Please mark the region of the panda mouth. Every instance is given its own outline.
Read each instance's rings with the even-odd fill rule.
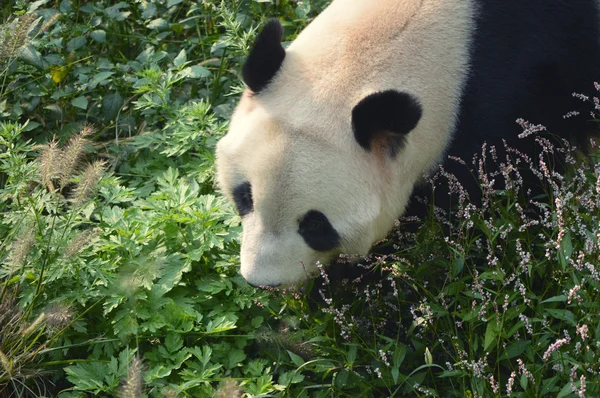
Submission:
[[[250,286],[264,290],[276,289],[283,285],[280,283],[269,285],[257,285],[247,281],[247,282]]]

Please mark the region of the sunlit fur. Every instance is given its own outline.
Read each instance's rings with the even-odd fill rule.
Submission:
[[[326,262],[337,253],[319,253],[309,248],[298,233],[298,218],[311,209],[323,212],[341,236],[340,251],[350,254],[366,254],[374,242],[384,237],[397,217],[403,213],[415,183],[440,160],[448,144],[455,121],[468,70],[468,53],[473,24],[473,3],[469,0],[336,0],[308,26],[288,48],[286,58],[279,72],[265,90],[254,96],[246,92],[232,118],[229,132],[219,143],[217,149],[218,180],[222,192],[231,198],[233,188],[248,180],[252,185],[254,211],[243,218],[243,235],[241,253],[241,274],[253,285],[287,285],[301,282],[316,272],[316,261]],[[389,89],[408,92],[419,100],[423,108],[423,116],[416,128],[407,136],[405,145],[396,157],[390,157],[386,149],[375,144],[369,153],[354,141],[351,123],[352,108],[363,98],[371,93]]]

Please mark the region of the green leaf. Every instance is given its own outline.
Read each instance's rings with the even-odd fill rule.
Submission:
[[[499,334],[498,327],[495,320],[490,320],[492,321],[488,321],[485,334],[484,345],[484,351],[488,351],[491,345],[495,343]]]
[[[111,207],[107,207],[103,209],[102,216],[102,221],[110,226],[115,227],[119,225],[123,222],[125,214],[125,210],[123,208],[116,206]]]
[[[508,332],[507,331],[504,337],[509,338],[511,337],[519,330],[525,325],[523,321],[519,321],[515,323]]]
[[[38,0],[29,4],[28,10],[28,13],[32,13],[35,11],[41,6],[47,3],[50,0]]]
[[[146,20],[151,18],[155,16],[157,11],[157,8],[155,4],[151,3],[147,3],[145,4],[140,4],[139,6],[144,9],[143,10],[141,17]]]
[[[441,378],[452,377],[462,376],[466,374],[467,373],[463,370],[457,369],[450,371],[444,371],[440,373],[437,377]]]
[[[68,52],[72,52],[81,48],[85,46],[87,41],[85,37],[81,36],[79,36],[70,40],[67,44],[67,50]]]
[[[176,57],[173,62],[173,63],[175,67],[179,67],[183,65],[187,62],[187,54],[185,49],[182,49]]]
[[[95,88],[98,84],[102,83],[108,80],[108,78],[112,76],[115,72],[107,71],[102,71],[104,72],[100,72],[93,76],[94,77],[90,80],[89,84],[91,88]]]
[[[357,350],[357,346],[353,344],[354,345],[350,345],[347,354],[347,361],[349,365],[352,365],[354,362],[356,358]]]
[[[172,367],[166,367],[161,364],[159,364],[153,367],[144,374],[144,380],[148,383],[149,383],[154,380],[158,379],[162,379],[170,375],[172,371]]]
[[[70,0],[63,0],[60,4],[59,9],[61,13],[66,14],[72,11],[72,5]]]
[[[198,290],[214,295],[219,293],[223,291],[231,290],[232,286],[230,281],[226,279],[216,277],[207,277],[202,280],[198,281],[196,285]]]
[[[157,18],[148,23],[147,26],[148,29],[157,30],[164,30],[168,29],[169,25],[167,21],[165,19],[161,18]]]
[[[293,363],[298,367],[302,366],[305,362],[300,356],[288,350],[287,349],[288,354],[290,357]]]
[[[407,352],[407,346],[403,344],[400,344],[396,349],[393,356],[393,363],[395,366],[400,367],[403,362]]]
[[[348,381],[349,377],[349,373],[347,369],[342,369],[334,375],[334,386],[341,389],[347,386]]]
[[[201,362],[202,366],[202,367],[206,368],[209,363],[211,359],[213,350],[210,346],[206,345],[201,348],[197,346],[187,349],[188,352],[194,356]]]
[[[114,120],[117,116],[124,102],[123,98],[118,92],[105,95],[102,101],[102,112],[103,116],[106,121]]]
[[[554,296],[545,300],[544,299],[541,303],[560,302],[566,302],[568,297],[565,295],[557,295],[559,296]]]
[[[556,393],[558,389],[559,388],[555,385],[560,381],[560,377],[558,376],[554,376],[554,377],[547,379],[543,380],[542,385],[540,396],[545,396],[550,393]]]
[[[87,109],[88,103],[88,101],[86,97],[85,96],[81,96],[71,100],[71,103],[73,106],[84,110]]]
[[[121,11],[121,9],[130,7],[127,3],[123,2],[119,2],[119,3],[113,6],[109,7],[104,10],[104,14],[109,18],[119,22],[123,21],[131,15],[131,12],[125,11]]]
[[[559,260],[561,264],[563,270],[569,269],[569,260],[572,254],[573,249],[570,232],[567,231],[563,237],[560,244],[559,256]]]
[[[523,389],[523,390],[527,390],[528,384],[528,380],[529,380],[526,374],[522,374],[519,381],[520,385]]]
[[[237,349],[233,349],[229,351],[227,359],[228,360],[228,364],[227,368],[230,369],[234,368],[236,366],[242,362],[246,359],[246,355],[243,350]]]
[[[264,317],[260,316],[256,316],[252,318],[251,323],[252,327],[256,329],[257,329],[261,326],[264,321]]]
[[[171,30],[178,35],[179,35],[183,32],[183,28],[184,28],[182,24],[178,23],[175,23],[171,24]]]
[[[496,280],[501,282],[504,281],[505,275],[504,276],[504,271],[500,269],[496,270],[490,271],[487,271],[482,273],[479,278],[481,280]]]
[[[192,66],[184,69],[180,72],[181,76],[185,78],[202,78],[209,77],[211,76],[211,72],[207,69],[201,66]]]
[[[26,126],[24,126],[23,131],[27,132],[31,131],[35,129],[41,125],[40,123],[29,120]],[[0,103],[0,107],[1,109],[1,105]],[[1,110],[0,108],[0,112],[1,114]]]
[[[222,332],[230,330],[237,328],[235,323],[237,320],[237,316],[230,314],[230,316],[223,316],[209,322],[206,327],[206,334],[213,334]],[[234,318],[232,320],[226,318]]]
[[[531,345],[531,342],[527,340],[520,340],[515,342],[510,343],[504,353],[500,356],[499,360],[506,359],[510,359],[520,355],[527,349],[527,347]]]
[[[67,379],[74,385],[72,389],[98,393],[106,390],[104,383],[104,379],[108,374],[108,367],[104,364],[96,362],[89,363],[82,363],[65,368],[65,372],[67,373]]]
[[[154,48],[150,46],[148,46],[136,57],[136,61],[140,62],[138,63],[144,64],[148,63],[150,59],[154,56]]]
[[[95,30],[90,33],[90,37],[95,41],[99,43],[105,43],[106,41],[106,32],[103,30]]]
[[[552,317],[566,322],[573,326],[577,325],[574,315],[571,311],[567,310],[557,309],[545,309],[545,312],[549,314]]]
[[[565,386],[563,387],[557,396],[557,398],[563,398],[568,396],[572,394],[575,395],[573,392],[572,386],[570,382],[566,382]],[[578,389],[580,385],[580,381],[576,381],[573,386]]]
[[[397,366],[393,366],[391,372],[394,382],[394,384],[397,384],[399,375],[399,369]]]
[[[452,263],[452,275],[455,277],[461,272],[464,266],[465,260],[463,257],[458,257],[460,258],[455,258]]]
[[[165,266],[163,270],[160,279],[156,282],[154,290],[158,292],[158,294],[163,295],[171,290],[180,282],[183,274],[191,270],[191,264],[185,260],[181,254],[178,253],[170,255],[164,260]]]
[[[300,373],[296,371],[290,371],[288,372],[284,372],[279,378],[278,383],[285,386],[288,386],[292,384],[296,384],[301,382],[303,381],[305,377]]]
[[[298,2],[296,7],[294,11],[298,18],[302,19],[306,19],[311,9],[311,3],[309,2]]]
[[[53,94],[51,96],[52,99],[57,100],[66,96],[69,94],[67,92],[61,89],[57,89],[59,90],[55,90]]]
[[[43,69],[44,64],[42,56],[36,48],[29,44],[21,48],[19,52],[19,58],[27,64],[34,66],[39,69]]]
[[[165,339],[165,347],[169,353],[175,353],[179,351],[183,346],[183,339],[179,333],[178,333],[170,332],[172,333],[168,333],[166,338]]]
[[[52,120],[62,120],[64,116],[64,114],[62,108],[57,104],[50,104],[46,106],[45,105],[44,109],[48,110],[48,117]]]

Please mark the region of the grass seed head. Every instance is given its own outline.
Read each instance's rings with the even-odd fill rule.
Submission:
[[[143,388],[142,374],[143,370],[143,365],[141,359],[136,355],[132,360],[128,371],[128,375],[123,384],[121,389],[120,398],[138,398],[142,396]]]
[[[226,379],[223,383],[215,395],[215,398],[242,398],[242,392],[239,387],[238,383],[234,380],[230,379]]]
[[[61,156],[61,151],[57,146],[57,142],[54,138],[42,151],[39,156],[39,171],[41,182],[48,190],[53,191],[55,188],[53,183],[53,179],[60,177],[59,164]]]
[[[60,161],[58,164],[58,170],[60,178],[59,184],[61,188],[65,187],[76,172],[82,158],[85,154],[89,141],[87,137],[91,135],[94,130],[88,125],[83,128],[78,134],[72,137],[64,148],[62,149]]]
[[[51,26],[60,18],[61,14],[62,13],[56,13],[46,22],[43,24],[37,33],[38,35],[44,32],[49,29],[50,25]]]
[[[67,326],[73,317],[72,311],[70,306],[61,304],[53,304],[45,313],[46,323],[51,330],[58,330],[62,329]]]
[[[94,189],[103,176],[106,162],[102,161],[96,161],[89,164],[84,171],[79,182],[75,187],[72,198],[73,204],[77,206],[81,205],[86,200],[92,196]]]
[[[72,257],[79,253],[89,245],[93,241],[98,237],[98,229],[89,229],[82,232],[75,236],[67,247],[64,252],[64,256],[68,258]]]
[[[25,263],[26,259],[34,245],[36,236],[34,228],[31,226],[25,226],[12,245],[12,249],[7,261],[10,270],[14,271],[22,267]]]
[[[42,327],[43,327],[45,322],[46,317],[45,313],[42,312],[32,323],[22,330],[22,334],[25,338],[26,337],[32,334],[37,331]]]
[[[31,30],[36,19],[36,15],[32,14],[27,14],[22,16],[18,19],[10,23],[6,23],[3,27],[0,27],[0,65],[4,65],[9,60],[17,56],[20,49],[27,44],[30,30]]]

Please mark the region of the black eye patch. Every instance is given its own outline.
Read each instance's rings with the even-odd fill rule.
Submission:
[[[337,247],[340,242],[340,236],[323,213],[315,210],[309,210],[299,221],[299,227],[298,232],[312,249],[318,251],[328,251]]]
[[[253,209],[253,203],[251,185],[249,182],[244,182],[236,187],[233,191],[233,198],[239,214],[242,217],[250,213]]]

